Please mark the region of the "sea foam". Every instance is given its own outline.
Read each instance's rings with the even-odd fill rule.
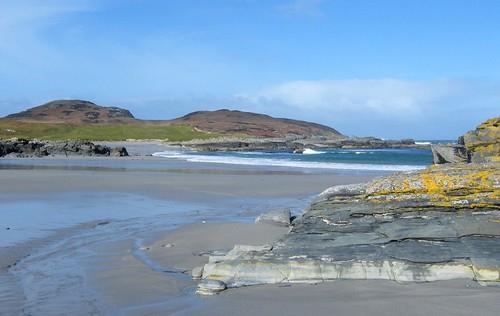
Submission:
[[[320,162],[304,161],[299,161],[286,159],[270,158],[255,158],[243,157],[227,156],[207,155],[194,153],[166,151],[154,153],[153,156],[167,158],[183,160],[188,162],[205,163],[230,164],[235,165],[267,166],[286,167],[294,168],[317,169],[353,170],[376,171],[406,171],[417,170],[425,168],[424,166],[387,164],[375,164],[353,163]]]
[[[306,148],[305,148],[302,153],[302,154],[306,155],[323,154],[327,152],[321,151],[317,151],[312,149]]]

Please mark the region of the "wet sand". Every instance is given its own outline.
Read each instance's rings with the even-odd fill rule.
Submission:
[[[232,221],[251,222],[260,212],[276,207],[290,207],[296,212],[302,210],[316,193],[333,184],[361,182],[371,178],[374,174],[324,173],[319,170],[313,172],[278,168],[262,168],[185,163],[150,157],[133,157],[126,159],[13,159],[0,161],[0,211],[2,218],[0,226],[3,241],[38,230],[43,234],[41,238],[0,246],[0,314],[65,315],[70,311],[72,315],[115,314],[144,315],[145,311],[153,307],[161,309],[161,315],[196,307],[205,301],[193,295],[195,283],[185,274],[177,270],[190,270],[193,265],[202,264],[206,257],[195,255],[205,248],[230,248],[236,243],[250,243],[273,239],[282,232],[246,231],[248,226],[226,226],[220,235],[214,234],[221,229],[202,226],[211,233],[185,228],[192,231],[189,238],[181,238],[176,242],[183,247],[169,247],[171,253],[159,251],[155,241],[160,240],[173,229],[187,223]],[[198,244],[200,240],[211,241],[210,245]],[[151,245],[151,252],[144,250]]]
[[[161,158],[151,158],[149,159],[90,159],[94,164],[83,165],[80,160],[66,160],[38,160],[36,166],[9,166],[0,171],[0,193],[5,197],[20,195],[27,197],[43,194],[71,192],[116,192],[138,194],[164,199],[192,202],[211,202],[215,199],[238,198],[265,198],[306,196],[313,195],[332,185],[346,183],[357,183],[366,181],[375,175],[361,174],[338,173],[317,171],[312,173],[276,168],[257,169],[253,168],[223,167],[213,168],[204,164],[197,164],[176,162],[168,163]],[[52,163],[44,166],[43,162]]]

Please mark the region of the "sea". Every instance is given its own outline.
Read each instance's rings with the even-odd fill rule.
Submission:
[[[305,148],[304,153],[276,152],[203,152],[185,150],[172,150],[154,153],[154,156],[191,162],[255,166],[265,166],[306,169],[313,169],[379,171],[406,171],[422,169],[432,163],[432,155],[429,149],[406,148],[402,149],[317,149]]]

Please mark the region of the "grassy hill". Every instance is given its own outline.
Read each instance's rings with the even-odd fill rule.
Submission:
[[[205,139],[217,137],[221,135],[230,136],[253,137],[317,137],[340,138],[344,137],[341,133],[330,127],[310,122],[281,118],[277,118],[262,114],[224,109],[213,111],[201,111],[190,113],[180,118],[169,120],[143,120],[135,118],[129,110],[117,107],[100,106],[89,101],[76,100],[56,100],[12,114],[0,119],[0,139],[18,138],[50,140],[75,140],[116,141],[130,139],[159,139],[173,141],[185,141],[195,139]]]
[[[174,125],[158,124],[146,122],[139,122],[124,124],[93,124],[77,125],[61,123],[47,123],[25,122],[5,119],[0,121],[0,139],[19,138],[51,140],[77,140],[82,139],[100,141],[117,141],[129,139],[159,139],[173,141],[182,141],[196,139],[206,139],[218,136],[217,134],[197,131],[192,127],[187,125]]]

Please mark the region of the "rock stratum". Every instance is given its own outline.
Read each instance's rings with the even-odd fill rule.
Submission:
[[[485,141],[482,135],[489,134],[480,129],[481,133],[472,132],[475,136],[464,136],[466,145],[472,139],[481,138],[480,146],[489,149],[480,152],[484,163],[454,163],[434,165],[423,170],[401,173],[379,178],[364,184],[334,186],[321,193],[301,217],[293,221],[289,234],[275,243],[259,247],[237,246],[224,255],[211,256],[208,263],[203,267],[202,280],[218,280],[229,287],[275,283],[320,282],[338,279],[383,279],[401,282],[423,282],[461,278],[473,279],[484,285],[500,285],[500,172],[497,152],[489,150],[499,141],[497,136]]]

